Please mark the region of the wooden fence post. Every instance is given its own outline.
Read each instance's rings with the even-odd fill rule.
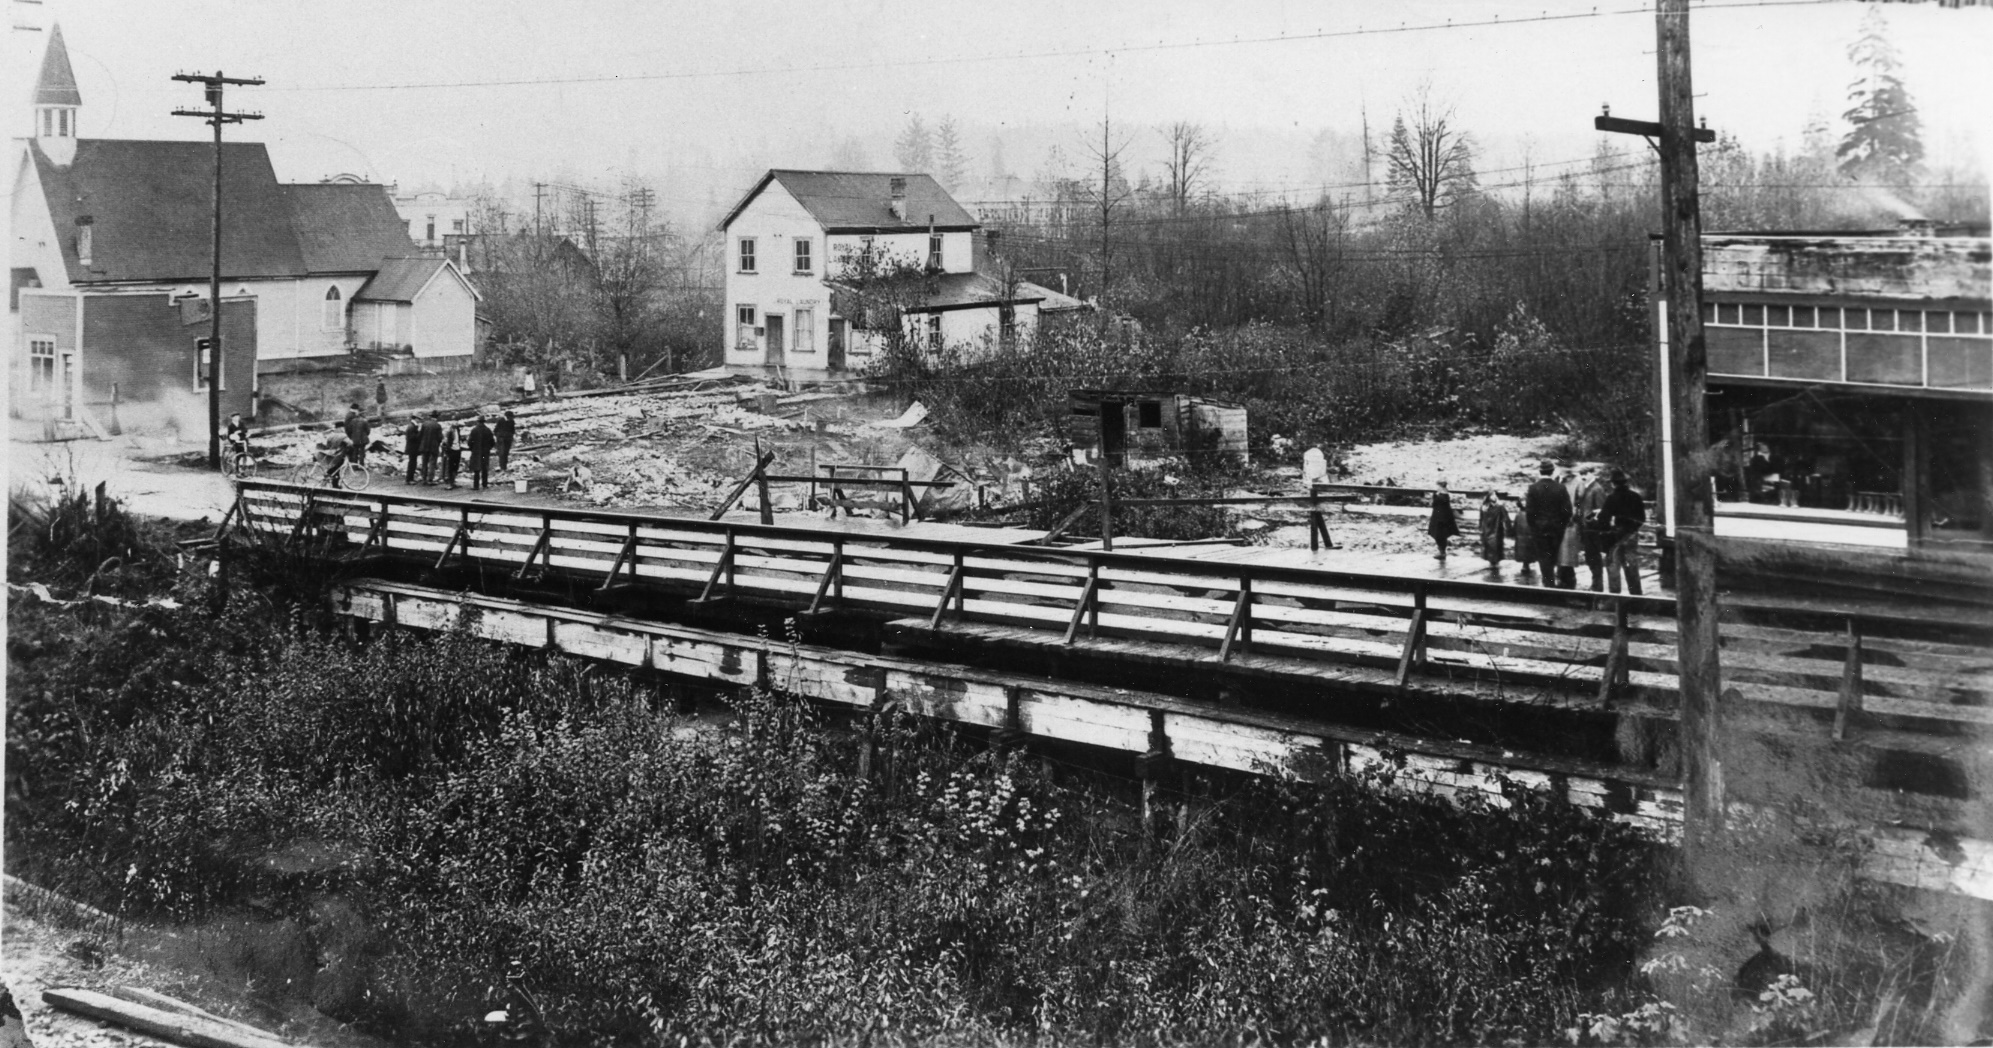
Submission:
[[[1856,617],[1849,615],[1845,625],[1846,645],[1844,669],[1833,729],[1833,738],[1837,741],[1845,740],[1856,716],[1863,710],[1864,686],[1861,630]]]

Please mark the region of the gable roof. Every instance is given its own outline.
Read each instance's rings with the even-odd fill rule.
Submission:
[[[302,260],[306,268],[314,273],[374,271],[384,258],[411,254],[415,249],[385,187],[377,184],[320,183],[285,185]]]
[[[932,221],[934,228],[955,231],[979,228],[979,223],[929,175],[891,172],[873,173],[770,169],[728,214],[720,227],[725,229],[772,181],[779,182],[828,233],[875,233],[926,230]],[[897,218],[890,209],[891,181],[896,178],[905,179],[906,219]]]
[[[448,267],[454,274],[454,267],[445,257],[391,257],[378,260],[378,269],[353,297],[353,301],[369,301],[403,303],[411,303],[440,271]],[[463,282],[474,298],[480,297],[467,280]]]
[[[80,106],[83,102],[69,60],[59,24],[53,27],[45,52],[32,103],[37,106],[50,105]]]
[[[77,283],[113,281],[174,281],[207,278],[211,268],[214,146],[209,142],[78,139],[71,164],[57,167],[36,142],[30,145],[70,279]],[[290,199],[278,183],[263,144],[240,142],[223,144],[223,191],[222,268],[225,279],[304,275],[306,271],[291,217]],[[87,273],[77,256],[76,219],[90,217],[93,227],[93,258]]]

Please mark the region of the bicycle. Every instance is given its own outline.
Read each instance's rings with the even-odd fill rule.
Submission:
[[[294,469],[289,479],[291,483],[307,486],[324,486],[330,476],[332,487],[355,491],[365,491],[370,487],[373,478],[370,469],[347,458],[334,469],[328,467],[321,458],[315,456]]]
[[[246,447],[240,446],[224,447],[221,458],[220,473],[231,479],[254,479],[261,462],[253,456]]]

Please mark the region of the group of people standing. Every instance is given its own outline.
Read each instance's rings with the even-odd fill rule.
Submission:
[[[1576,589],[1578,563],[1588,566],[1592,591],[1620,592],[1622,578],[1628,594],[1641,594],[1637,556],[1638,536],[1646,518],[1646,505],[1623,470],[1614,468],[1603,481],[1597,468],[1568,469],[1560,479],[1554,462],[1542,461],[1538,478],[1525,492],[1520,513],[1513,518],[1494,492],[1488,492],[1481,507],[1480,536],[1483,554],[1492,565],[1503,559],[1505,541],[1512,532],[1515,558],[1523,564],[1523,573],[1540,570],[1542,586]],[[1435,492],[1427,530],[1438,546],[1438,559],[1446,559],[1448,541],[1461,533],[1444,479]]]
[[[458,477],[466,452],[469,458],[471,490],[488,488],[492,454],[496,453],[499,471],[507,470],[517,428],[513,413],[508,410],[492,424],[484,415],[477,416],[467,433],[457,420],[443,421],[433,410],[413,417],[404,431],[404,449],[407,456],[406,484],[415,484],[419,470],[422,484],[435,485],[440,464],[444,486],[454,489],[458,486]]]

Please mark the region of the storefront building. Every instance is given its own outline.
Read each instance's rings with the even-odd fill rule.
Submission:
[[[1906,551],[1943,547],[1993,552],[1993,269],[1989,269],[1989,239],[1982,228],[1971,235],[1864,234],[1705,235],[1702,309],[1708,354],[1707,413],[1710,446],[1717,451],[1715,525],[1717,538]],[[1671,391],[1662,366],[1660,415],[1665,419]]]

